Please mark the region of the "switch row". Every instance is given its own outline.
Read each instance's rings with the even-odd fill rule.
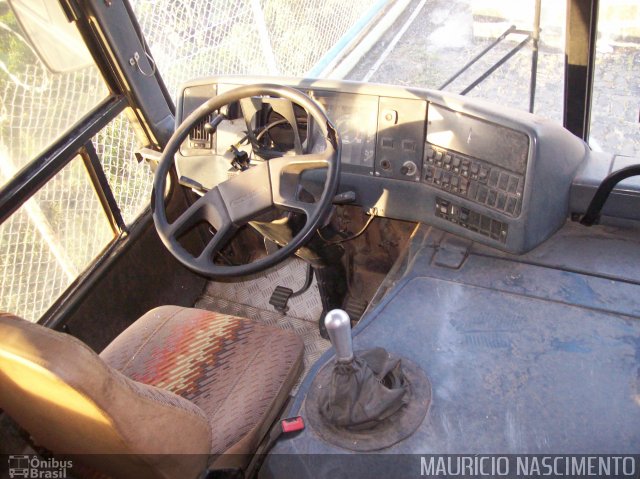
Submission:
[[[524,179],[520,176],[457,154],[452,153],[427,145],[423,165],[423,181],[445,190],[513,216],[520,214],[521,202],[524,186]]]
[[[508,225],[500,221],[488,217],[468,208],[456,204],[447,200],[436,198],[436,207],[435,212],[436,216],[474,232],[478,233],[500,242],[505,243],[508,235]]]

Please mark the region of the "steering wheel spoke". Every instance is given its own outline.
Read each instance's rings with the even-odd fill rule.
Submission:
[[[287,155],[269,160],[270,168],[272,176],[276,173],[277,174],[289,173],[290,174],[300,174],[307,170],[328,168],[331,155],[333,150],[328,148],[320,153],[313,153],[301,155]]]
[[[276,199],[274,196],[274,205],[277,209],[285,211],[291,211],[299,213],[304,213],[307,218],[311,218],[314,212],[317,207],[316,203],[308,203],[295,199],[290,199],[282,197]]]
[[[300,176],[304,171],[328,168],[330,160],[333,150],[328,147],[321,153],[316,153],[300,155],[285,156],[268,160],[271,184],[273,203],[276,208],[288,211],[303,212],[307,217],[307,219],[312,217],[317,207],[316,203],[307,203],[298,199],[298,192]]]
[[[218,229],[214,235],[209,241],[201,253],[194,259],[201,267],[205,268],[214,265],[214,258],[217,253],[222,250],[235,234],[239,228],[232,223],[228,223],[219,229]]]
[[[207,192],[194,203],[186,210],[171,224],[167,224],[166,233],[171,240],[176,240],[182,235],[187,232],[199,223],[205,221],[217,230],[221,229],[231,222],[223,200],[217,187],[215,187]]]

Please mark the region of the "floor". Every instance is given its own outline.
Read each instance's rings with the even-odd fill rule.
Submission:
[[[291,298],[288,305],[289,309],[286,314],[278,312],[269,303],[269,299],[276,286],[285,286],[297,291],[305,282],[307,265],[301,260],[294,257],[263,273],[238,280],[230,280],[222,282],[210,281],[206,286],[201,297],[197,301],[194,307],[248,318],[263,323],[294,331],[304,342],[304,370],[291,393],[295,393],[314,362],[330,347],[330,343],[319,335],[318,320],[323,312],[315,277],[310,288],[300,295]]]

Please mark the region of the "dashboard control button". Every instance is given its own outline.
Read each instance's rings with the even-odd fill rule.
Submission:
[[[398,121],[398,112],[395,110],[387,109],[382,112],[382,117],[386,123],[391,124],[396,124]]]
[[[447,185],[450,183],[451,179],[451,174],[447,172],[443,172],[442,177],[442,181],[443,185]]]
[[[506,212],[511,215],[515,214],[515,210],[517,205],[517,199],[514,197],[509,197],[507,201],[506,208]]]
[[[477,199],[478,202],[483,204],[486,202],[488,194],[489,191],[487,187],[480,185],[478,190]]]
[[[471,211],[469,215],[469,217],[468,222],[472,230],[477,231],[480,221],[480,216],[477,212]]]
[[[461,194],[466,195],[468,189],[469,183],[468,179],[462,178],[460,180],[459,190]]]
[[[498,185],[499,175],[500,177],[500,172],[495,169],[493,169],[490,174],[488,182],[489,187],[495,187]]]
[[[416,145],[414,141],[405,139],[406,140],[402,140],[402,149],[407,152],[415,152],[416,148]]]
[[[501,226],[502,226],[500,222],[495,220],[492,220],[491,226],[491,230],[492,236],[497,236],[493,239],[497,239],[498,238],[501,232]]]
[[[478,177],[479,181],[483,182],[481,183],[485,183],[487,182],[487,178],[490,170],[488,168],[484,167],[481,166],[479,170]]]
[[[477,193],[478,189],[478,182],[474,181],[471,181],[469,187],[469,192],[468,196],[475,201]]]
[[[496,204],[496,208],[500,210],[504,210],[506,206],[506,201],[507,197],[505,193],[499,191],[498,196],[497,202]]]
[[[492,188],[489,192],[487,200],[487,204],[492,207],[496,205],[497,197],[497,191],[493,189]]]
[[[507,188],[508,193],[515,194],[518,188],[519,180],[519,178],[515,176],[511,176],[509,180],[509,182]]]
[[[417,172],[417,168],[416,164],[412,161],[405,161],[400,170],[400,174],[407,176],[415,176]]]
[[[387,137],[383,137],[381,141],[381,145],[383,148],[392,149],[394,148],[394,142],[393,138]]]
[[[487,235],[489,234],[491,226],[491,219],[485,216],[481,216],[480,221],[480,229]]]
[[[428,166],[427,165],[425,174],[425,178],[427,181],[431,181],[433,180],[433,176],[435,171],[434,167],[430,166]]]
[[[510,175],[507,173],[503,172],[502,174],[501,172],[498,182],[498,188],[503,191],[507,191],[508,181],[509,183]]]

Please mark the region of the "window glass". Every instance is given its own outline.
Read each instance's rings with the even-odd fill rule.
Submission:
[[[69,73],[52,73],[38,58],[25,36],[7,2],[0,2],[0,186],[4,185],[19,170],[90,110],[101,100],[107,96],[108,90],[96,66],[92,65]]]
[[[86,268],[115,236],[93,187],[81,157],[75,158],[7,220],[0,227],[0,310],[11,312],[31,321],[37,321],[56,299]]]
[[[181,81],[216,74],[240,74],[304,76],[310,72],[328,77],[438,89],[464,65],[497,39],[511,26],[523,31],[532,31],[534,27],[536,0],[434,0],[408,3],[396,21],[391,21],[387,32],[349,68],[316,68],[323,56],[335,46],[346,45],[352,31],[362,24],[383,24],[399,2],[383,4],[372,0],[355,0],[347,2],[340,0],[206,0],[198,2],[176,2],[172,0],[131,0],[163,77],[174,96]],[[539,54],[536,77],[537,82],[534,112],[562,123],[564,59],[565,2],[541,2]],[[523,110],[529,110],[533,44],[531,39],[507,61],[467,94]],[[444,89],[459,94],[527,37],[526,33],[512,33]]]
[[[598,36],[596,47],[596,59],[591,113],[590,146],[595,150],[640,157],[640,4],[635,0],[599,0]]]
[[[348,76],[349,79],[443,90],[461,94],[488,71],[496,68],[465,95],[480,98],[502,105],[528,111],[530,104],[530,91],[533,57],[533,39],[536,0],[513,1],[509,0],[437,0],[419,3],[417,9],[394,25],[379,44],[371,50]],[[547,2],[540,3],[540,33],[538,47],[534,112],[553,120],[562,122],[564,55],[565,2]],[[463,67],[478,56],[478,60],[463,71]],[[510,54],[504,63],[499,62]],[[506,33],[513,26],[514,31]]]
[[[136,15],[168,89],[174,97],[180,83],[198,77],[221,74],[238,74],[302,76],[308,71],[374,6],[381,3],[377,0],[204,0],[196,1],[156,0],[130,0]]]
[[[117,117],[93,139],[93,143],[124,220],[128,224],[134,221],[138,216],[150,203],[151,192],[153,180],[153,174],[147,162],[138,163],[133,155],[138,146],[135,133],[126,115],[122,113]]]

